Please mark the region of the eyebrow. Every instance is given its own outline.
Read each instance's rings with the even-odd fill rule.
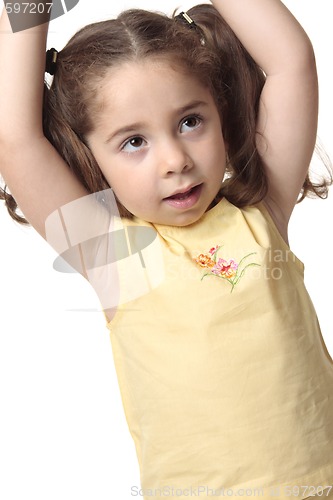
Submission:
[[[140,128],[144,128],[145,124],[141,122],[137,122],[132,124],[125,126],[111,133],[106,139],[105,144],[110,142],[117,137],[127,134],[135,132]],[[194,108],[206,106],[205,107],[209,106],[207,102],[203,101],[196,100],[191,102],[175,111],[175,115],[181,115],[189,111]]]

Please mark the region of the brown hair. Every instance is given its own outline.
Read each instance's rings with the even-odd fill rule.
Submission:
[[[98,108],[98,86],[111,68],[126,61],[137,61],[151,57],[164,58],[175,63],[210,89],[220,113],[224,138],[228,146],[229,161],[227,166],[226,179],[218,196],[226,196],[230,202],[240,207],[260,202],[267,194],[267,180],[263,164],[256,148],[256,126],[260,94],[265,82],[265,75],[252,58],[213,5],[204,4],[193,7],[188,12],[198,28],[192,29],[179,19],[162,14],[136,9],[124,11],[117,19],[99,22],[87,26],[76,33],[58,55],[56,74],[50,87],[45,85],[43,119],[45,135],[90,193],[110,188],[88,146],[85,138],[94,128],[94,121]],[[307,195],[313,194],[323,198],[327,196],[328,181],[323,180],[318,184],[313,184],[307,175],[301,193],[300,201]],[[11,216],[20,222],[26,221],[16,213],[17,205],[11,195],[3,191],[0,195],[5,201]],[[130,216],[126,209],[120,207],[120,214]]]

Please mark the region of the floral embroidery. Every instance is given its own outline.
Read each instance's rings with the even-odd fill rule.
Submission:
[[[221,246],[217,245],[216,246],[210,249],[209,252],[213,257],[216,254],[220,247]]]
[[[202,254],[200,254],[195,260],[201,267],[206,268],[211,268],[215,266],[215,262],[212,260],[210,256]]]
[[[215,276],[228,281],[232,285],[231,292],[232,292],[234,288],[239,282],[248,267],[253,266],[261,266],[253,261],[245,265],[244,265],[247,258],[255,254],[257,252],[252,252],[241,259],[239,263],[237,263],[232,259],[228,260],[228,261],[222,258],[217,258],[217,254],[222,247],[219,245],[214,246],[216,247],[211,248],[207,254],[201,254],[197,257],[193,259],[199,266],[208,270],[202,277],[201,280],[207,276]]]
[[[220,258],[212,270],[212,273],[219,275],[226,278],[232,278],[236,275],[238,267],[238,265],[234,260],[230,259],[228,263],[226,260]]]

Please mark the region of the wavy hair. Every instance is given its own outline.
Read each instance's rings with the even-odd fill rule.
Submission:
[[[91,193],[110,188],[86,142],[86,135],[93,130],[99,107],[98,88],[109,70],[126,62],[155,58],[165,59],[188,73],[209,89],[216,103],[221,119],[224,138],[228,146],[228,161],[225,178],[218,196],[226,196],[230,202],[239,207],[256,204],[267,195],[268,183],[263,163],[256,147],[256,127],[260,95],[265,82],[265,74],[252,58],[223,18],[212,5],[202,4],[191,8],[188,12],[198,28],[193,29],[177,18],[176,13],[172,16],[138,9],[125,10],[115,19],[94,23],[79,30],[58,54],[56,73],[51,85],[45,85],[44,94],[43,119],[44,133],[84,186]],[[315,185],[307,174],[298,201],[311,194],[323,198],[327,196],[329,181],[324,179]],[[0,195],[5,201],[12,217],[21,223],[28,222],[16,213],[17,205],[12,196],[4,190]],[[123,207],[119,207],[121,215],[131,217],[130,213]]]

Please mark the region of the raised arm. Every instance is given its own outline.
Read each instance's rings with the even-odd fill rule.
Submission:
[[[45,237],[44,223],[50,213],[69,202],[86,195],[86,191],[53,147],[44,136],[42,125],[42,108],[47,28],[47,23],[13,34],[5,8],[0,19],[0,172],[23,213],[28,220],[43,237]],[[45,17],[40,21],[48,21]]]
[[[316,67],[312,46],[305,32],[283,3],[278,0],[212,0],[213,4],[225,19],[251,55],[268,77],[262,93],[259,112],[258,133],[258,149],[264,161],[269,181],[269,191],[266,202],[283,236],[287,239],[287,224],[308,170],[315,145],[317,129],[318,103],[318,89]]]

